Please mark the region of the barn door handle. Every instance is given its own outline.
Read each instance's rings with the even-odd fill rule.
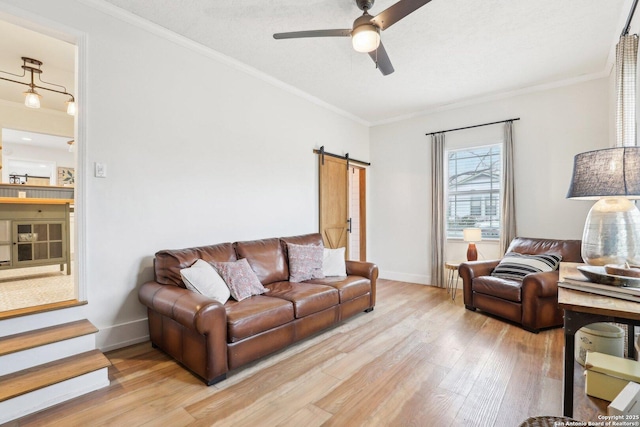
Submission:
[[[351,233],[352,233],[352,218],[350,218],[346,221],[348,222],[348,232]]]

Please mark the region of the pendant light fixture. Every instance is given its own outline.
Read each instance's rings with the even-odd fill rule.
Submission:
[[[22,57],[23,63],[21,67],[24,70],[22,75],[15,74],[3,71],[0,71],[2,73],[22,78],[29,74],[30,78],[30,82],[24,82],[17,80],[6,78],[0,76],[0,79],[11,82],[27,86],[29,88],[24,92],[25,96],[25,106],[34,109],[40,108],[40,100],[41,96],[35,89],[39,89],[58,93],[70,96],[66,102],[67,108],[67,114],[71,115],[75,115],[76,111],[75,98],[71,93],[67,92],[66,87],[56,84],[43,81],[40,76],[43,72],[40,67],[44,63],[38,60],[26,57]],[[36,84],[34,78],[37,73],[39,82],[51,86],[55,86],[63,90],[55,89]]]

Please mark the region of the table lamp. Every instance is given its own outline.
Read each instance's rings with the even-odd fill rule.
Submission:
[[[467,261],[476,261],[478,256],[477,251],[475,244],[476,242],[480,242],[482,240],[481,229],[479,228],[467,228],[463,230],[463,238],[465,242],[470,242],[467,251]]]
[[[584,200],[598,200],[588,213],[583,232],[581,252],[583,260],[589,265],[622,264],[627,263],[636,265],[640,264],[640,212],[631,199],[640,199],[640,147],[619,147],[579,153],[575,156],[572,181],[566,198]]]

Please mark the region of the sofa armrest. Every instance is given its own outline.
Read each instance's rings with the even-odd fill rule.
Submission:
[[[346,263],[346,271],[348,275],[354,275],[363,277],[368,278],[371,283],[371,295],[370,306],[371,310],[375,305],[376,299],[376,283],[378,276],[379,272],[378,267],[376,264],[368,262],[347,260]]]
[[[171,318],[182,325],[203,335],[209,335],[217,328],[221,328],[226,331],[226,312],[223,305],[216,301],[205,296],[189,290],[170,285],[162,285],[154,281],[142,285],[139,291],[139,301],[159,314]]]
[[[557,296],[558,290],[559,273],[556,269],[556,271],[529,274],[523,279],[522,288],[522,297],[523,301],[532,298],[544,298]]]
[[[378,274],[378,268],[376,264],[368,262],[347,260],[346,262],[346,271],[348,275],[355,275],[365,277],[373,281],[377,280]]]
[[[474,261],[461,263],[458,269],[458,273],[463,281],[463,293],[465,306],[470,309],[474,309],[472,301],[472,280],[477,277],[490,275],[494,268],[499,264],[500,260],[484,260],[482,261]]]

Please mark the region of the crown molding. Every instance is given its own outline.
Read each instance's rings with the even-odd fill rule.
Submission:
[[[607,64],[604,71],[556,81],[522,88],[509,91],[501,92],[460,100],[450,103],[440,105],[424,110],[371,123],[371,127],[380,126],[399,122],[440,112],[447,111],[489,102],[501,100],[532,93],[541,92],[553,89],[570,86],[590,81],[609,77],[611,72],[611,67]]]

